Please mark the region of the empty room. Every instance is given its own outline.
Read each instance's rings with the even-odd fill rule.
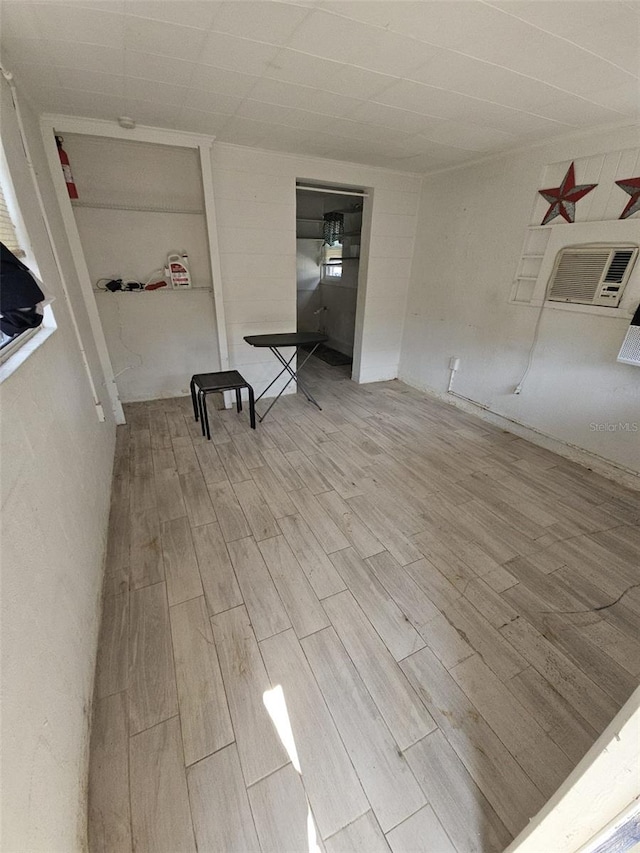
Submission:
[[[0,179],[1,799],[0,847],[11,853],[624,853],[640,841],[640,1],[618,0],[0,0]]]

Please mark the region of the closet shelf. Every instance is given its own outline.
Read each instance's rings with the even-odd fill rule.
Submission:
[[[184,288],[180,289],[167,286],[169,287],[160,288],[153,290],[145,290],[119,291],[111,292],[103,288],[99,288],[93,287],[93,293],[108,294],[111,296],[132,295],[145,296],[171,293],[170,294],[184,293],[203,292],[207,291],[212,292],[212,286],[193,286],[190,288]]]
[[[156,206],[130,205],[99,203],[93,203],[81,201],[71,201],[72,207],[95,209],[104,209],[120,211],[133,211],[159,213],[184,214],[195,215],[204,215],[204,209],[186,208],[179,208]]]

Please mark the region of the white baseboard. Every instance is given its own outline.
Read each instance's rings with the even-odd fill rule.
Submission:
[[[528,441],[574,462],[626,487],[640,491],[640,474],[634,470],[621,466],[596,454],[546,434],[532,427],[499,414],[482,405],[454,393],[443,392],[423,386],[407,377],[400,377],[400,381],[439,400],[462,410]]]
[[[390,381],[398,379],[397,372],[397,366],[393,366],[387,368],[383,367],[367,368],[361,369],[359,376],[356,380],[359,384],[365,384]]]

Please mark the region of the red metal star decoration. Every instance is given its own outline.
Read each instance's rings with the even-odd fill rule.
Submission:
[[[573,223],[575,219],[575,203],[595,188],[598,184],[586,185],[575,185],[574,163],[572,162],[559,187],[541,190],[538,192],[551,204],[541,224],[546,225],[557,216],[561,216],[569,223]]]
[[[630,198],[619,219],[624,219],[628,218],[640,210],[640,177],[619,180],[614,183],[630,196]]]

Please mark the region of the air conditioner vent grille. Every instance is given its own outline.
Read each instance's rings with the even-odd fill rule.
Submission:
[[[610,251],[590,252],[574,252],[564,251],[558,266],[550,298],[560,300],[578,299],[591,301],[594,297],[599,285],[610,254]]]
[[[628,266],[631,260],[633,254],[632,250],[616,251],[604,279],[605,282],[612,283],[621,283],[623,279]]]

